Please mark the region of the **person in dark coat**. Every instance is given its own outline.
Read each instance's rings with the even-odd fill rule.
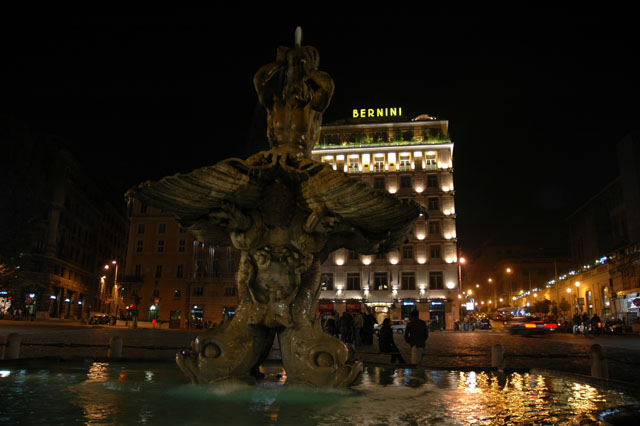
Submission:
[[[385,318],[379,331],[378,340],[379,338],[379,346],[380,352],[385,353],[391,353],[391,363],[398,362],[404,364],[405,362],[396,345],[393,338],[393,331],[391,327],[391,322],[389,318]]]
[[[424,348],[426,347],[426,342],[429,332],[426,322],[420,319],[418,311],[416,310],[411,312],[409,322],[406,327],[404,337],[405,341],[411,346],[411,363],[418,366],[422,360]]]
[[[353,343],[354,333],[354,323],[353,318],[350,313],[344,312],[341,318],[340,324],[341,340],[345,343]]]

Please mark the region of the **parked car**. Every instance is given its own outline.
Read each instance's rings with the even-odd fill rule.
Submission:
[[[114,318],[108,315],[104,314],[105,315],[93,315],[89,320],[89,324],[108,325],[115,323]]]
[[[391,327],[393,331],[394,332],[400,334],[404,334],[406,327],[406,322],[403,320],[391,320]],[[381,324],[376,324],[374,327],[374,334],[378,335],[379,330],[381,326]]]
[[[478,328],[481,329],[492,329],[492,327],[491,322],[489,318],[483,318],[479,320],[478,324]]]
[[[543,335],[557,330],[557,323],[553,322],[546,322],[537,317],[528,316],[526,317],[513,317],[508,323],[508,329],[511,334],[528,336],[533,335]]]

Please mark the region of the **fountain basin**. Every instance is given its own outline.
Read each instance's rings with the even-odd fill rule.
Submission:
[[[237,425],[285,424],[308,425],[367,425],[380,424],[409,425],[568,424],[577,416],[589,416],[621,406],[633,406],[639,403],[637,395],[612,387],[596,385],[568,376],[551,376],[533,373],[410,369],[368,366],[352,388],[322,390],[286,386],[286,372],[276,365],[265,370],[266,379],[253,387],[243,384],[191,385],[175,365],[168,363],[97,362],[88,361],[34,362],[0,365],[0,422],[5,424],[122,425],[209,425],[214,424]]]

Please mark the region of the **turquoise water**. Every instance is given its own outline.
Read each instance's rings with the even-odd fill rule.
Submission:
[[[267,380],[257,386],[237,385],[191,385],[174,364],[71,363],[66,362],[25,368],[0,367],[0,424],[17,425],[274,425],[526,425],[536,424],[547,425],[567,424],[577,414],[591,413],[609,407],[626,404],[637,404],[638,400],[613,389],[598,388],[572,379],[520,373],[502,374],[488,372],[393,369],[368,367],[355,386],[349,390],[314,390],[285,386],[286,376],[283,370],[267,371]]]

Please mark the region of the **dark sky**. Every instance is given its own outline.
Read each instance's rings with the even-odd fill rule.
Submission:
[[[292,46],[295,27],[301,25],[305,42],[320,49],[321,68],[335,78],[336,92],[324,122],[348,117],[352,108],[401,105],[410,117],[425,113],[449,120],[451,137],[455,144],[454,157],[458,235],[462,248],[471,249],[486,236],[506,228],[504,224],[535,223],[548,230],[564,229],[566,216],[609,182],[617,173],[615,144],[638,125],[638,43],[630,13],[572,15],[556,10],[506,10],[507,15],[474,15],[426,14],[302,19],[242,18],[222,15],[213,10],[181,11],[162,17],[93,16],[16,19],[7,28],[10,42],[4,46],[3,112],[38,129],[60,136],[90,169],[111,178],[123,190],[142,181],[209,165],[230,156],[244,157],[266,147],[264,117],[252,84],[253,73],[262,65],[273,60],[278,45]]]

